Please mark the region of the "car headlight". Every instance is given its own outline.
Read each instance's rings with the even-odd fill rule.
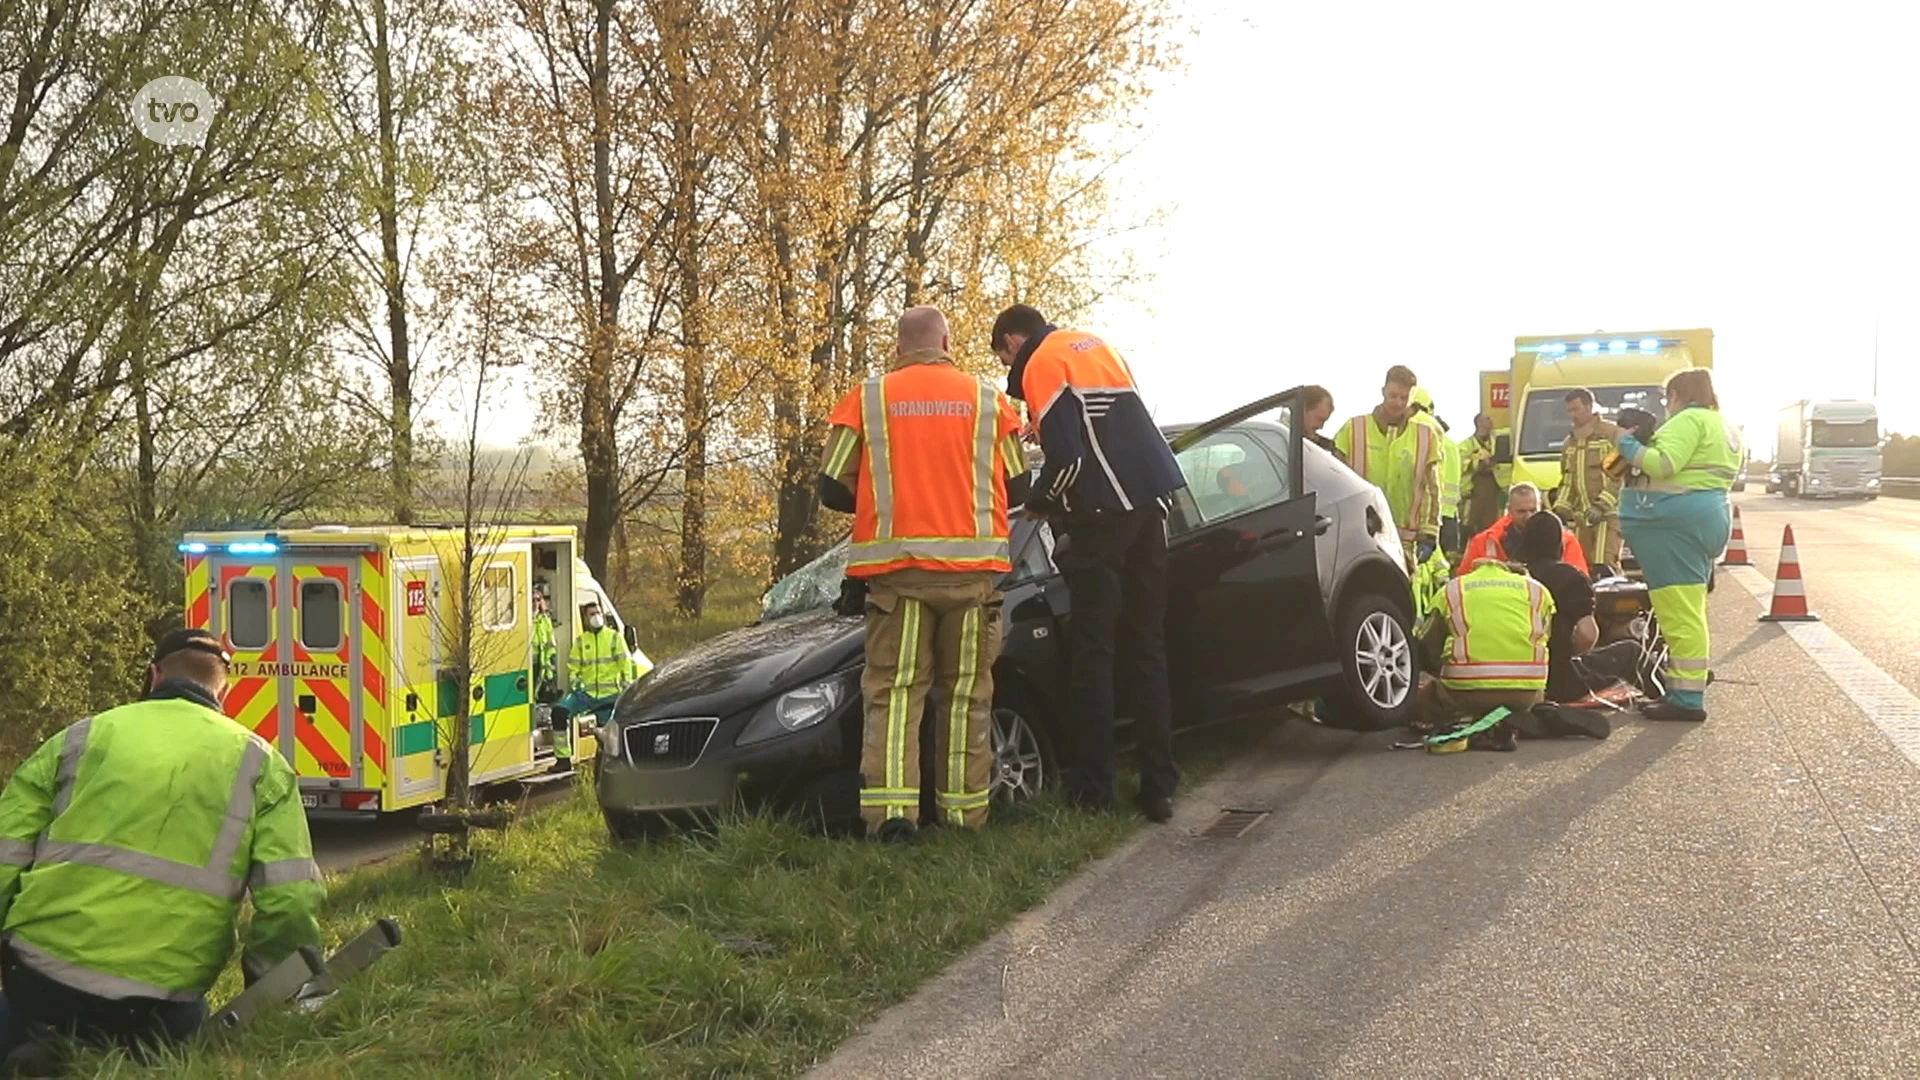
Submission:
[[[813,727],[824,721],[851,697],[858,695],[858,672],[850,670],[780,695],[759,709],[736,740],[736,745],[749,745]]]

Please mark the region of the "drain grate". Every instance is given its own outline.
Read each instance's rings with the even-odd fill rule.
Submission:
[[[1195,835],[1204,838],[1237,839],[1243,837],[1271,813],[1267,809],[1223,809],[1214,821]]]

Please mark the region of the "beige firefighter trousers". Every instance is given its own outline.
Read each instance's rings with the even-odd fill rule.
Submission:
[[[938,820],[977,829],[987,821],[993,763],[991,712],[993,693],[992,667],[1001,648],[1001,595],[994,587],[997,574],[940,572],[907,568],[868,579],[863,686],[865,724],[862,757],[861,815],[871,836],[889,818],[917,821],[920,796],[920,730],[930,692],[937,686],[941,715],[934,717]]]

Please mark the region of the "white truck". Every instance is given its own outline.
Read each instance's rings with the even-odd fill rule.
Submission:
[[[1883,459],[1876,406],[1871,402],[1848,400],[1813,401],[1801,400],[1779,411],[1775,454],[1768,485],[1768,493],[1779,492],[1791,497],[1862,496],[1871,499],[1879,497]]]

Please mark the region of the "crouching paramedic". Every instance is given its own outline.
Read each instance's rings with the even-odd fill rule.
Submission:
[[[249,983],[300,947],[321,944],[315,913],[325,897],[294,772],[285,758],[262,739],[221,713],[230,661],[218,638],[203,630],[181,630],[163,636],[152,662],[146,699],[81,720],[45,742],[15,773],[0,798],[0,976],[6,1054],[48,1031],[127,1046],[190,1037],[208,1017],[205,995],[231,956],[240,901],[251,890],[254,911],[242,967]]]
[[[1448,583],[1421,634],[1428,666],[1438,666],[1438,680],[1423,687],[1416,704],[1416,726],[1433,732],[1461,719],[1480,720],[1499,708],[1523,714],[1543,700],[1549,674],[1549,638],[1555,603],[1545,586],[1505,562],[1484,561]],[[1504,750],[1513,748],[1513,729],[1503,721],[1477,736],[1475,745]]]
[[[987,820],[993,757],[991,742],[992,667],[1000,648],[1002,598],[995,581],[1010,569],[1008,506],[1025,500],[1028,478],[1017,415],[1010,401],[992,385],[954,367],[946,318],[934,307],[915,307],[900,316],[894,369],[858,385],[833,411],[821,485],[822,504],[855,515],[847,574],[866,583],[864,696],[865,713],[860,804],[867,835],[891,842],[909,841],[916,832],[920,801],[919,734],[928,695],[937,681],[947,714],[933,718],[939,774],[936,802],[940,822],[978,828]]]

